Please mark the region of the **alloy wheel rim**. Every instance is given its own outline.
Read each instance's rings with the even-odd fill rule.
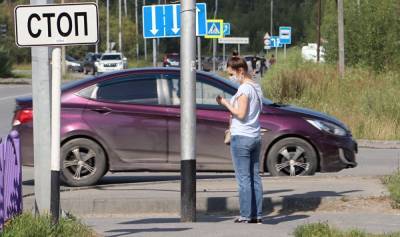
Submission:
[[[74,180],[80,180],[86,178],[95,174],[97,169],[95,162],[96,153],[92,149],[84,147],[75,147],[69,151],[63,163],[64,171],[68,171]]]
[[[308,160],[305,149],[300,146],[284,146],[278,153],[278,161],[275,166],[275,170],[280,173],[290,176],[297,176],[304,175],[310,168],[310,163]]]

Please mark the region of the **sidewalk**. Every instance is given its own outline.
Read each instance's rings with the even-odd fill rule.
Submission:
[[[354,210],[374,209],[378,211],[391,209],[386,197],[388,193],[378,177],[352,177],[348,176],[342,177],[314,177],[263,177],[264,197],[264,214],[275,212],[286,213],[292,213],[296,211],[320,211],[336,209],[346,210],[350,208]],[[136,214],[178,214],[180,209],[180,180],[175,180],[169,181],[96,186],[82,189],[64,190],[61,194],[61,208],[78,216],[124,216]],[[239,208],[237,192],[235,179],[230,176],[224,176],[214,179],[197,179],[197,210],[201,213],[237,213]],[[26,196],[24,200],[24,210],[33,209],[34,196]]]

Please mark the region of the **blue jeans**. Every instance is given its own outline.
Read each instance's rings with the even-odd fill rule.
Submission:
[[[261,178],[259,174],[259,159],[261,147],[261,140],[259,137],[255,138],[243,136],[235,136],[237,135],[231,137],[231,152],[234,166],[235,174],[238,185],[240,208],[240,215],[242,219],[262,218],[262,213],[263,191]]]

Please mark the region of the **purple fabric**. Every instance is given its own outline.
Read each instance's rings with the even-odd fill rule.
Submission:
[[[19,136],[16,131],[12,131],[7,137],[2,139],[0,145],[0,226],[2,227],[5,221],[22,212],[22,170],[20,156],[20,147]]]

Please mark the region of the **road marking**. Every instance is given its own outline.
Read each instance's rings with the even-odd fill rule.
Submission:
[[[13,99],[19,97],[31,95],[31,93],[26,93],[28,94],[23,94],[11,96],[0,98],[0,101],[11,99]]]

